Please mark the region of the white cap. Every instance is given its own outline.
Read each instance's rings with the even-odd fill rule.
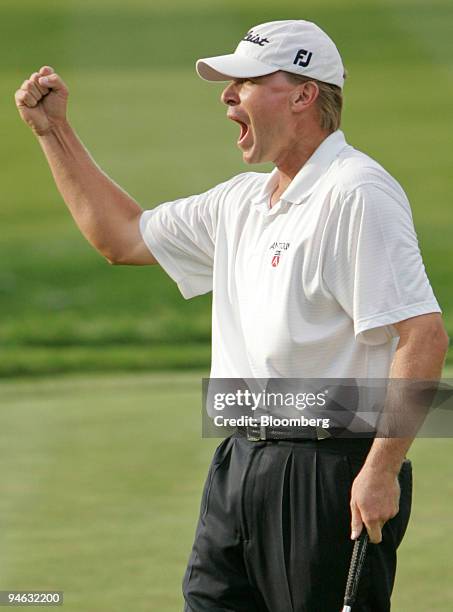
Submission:
[[[263,76],[280,70],[302,75],[336,85],[342,88],[344,84],[344,69],[341,57],[334,43],[328,35],[314,23],[302,20],[285,20],[261,24],[250,29],[232,54],[200,59],[196,64],[196,69],[200,77],[209,81],[222,81]]]

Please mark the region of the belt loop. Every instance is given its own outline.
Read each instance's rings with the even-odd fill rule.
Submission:
[[[267,439],[267,435],[266,426],[262,425],[260,425],[260,440],[266,441],[265,440]]]

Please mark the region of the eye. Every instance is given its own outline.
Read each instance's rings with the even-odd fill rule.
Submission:
[[[256,80],[251,78],[243,78],[241,79],[235,79],[235,83],[240,84],[238,85],[247,84],[256,84]]]

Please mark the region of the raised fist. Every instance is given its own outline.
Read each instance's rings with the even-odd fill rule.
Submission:
[[[21,86],[15,93],[15,101],[21,117],[37,135],[44,135],[57,125],[65,122],[68,96],[68,89],[57,73],[50,66],[43,66],[38,72],[34,72]]]

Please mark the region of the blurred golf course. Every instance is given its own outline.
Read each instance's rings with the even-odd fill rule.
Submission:
[[[348,70],[343,127],[349,142],[377,159],[400,181],[409,196],[425,266],[442,309],[448,333],[453,336],[452,230],[453,225],[452,120],[453,78],[453,3],[449,0],[426,2],[419,0],[308,0],[298,7],[294,2],[180,0],[39,0],[1,0],[0,23],[0,425],[0,589],[64,589],[66,611],[145,611],[174,612],[181,609],[180,582],[192,541],[202,484],[215,440],[200,440],[200,378],[208,373],[210,354],[210,295],[187,301],[159,267],[110,267],[81,237],[57,192],[38,145],[15,111],[13,95],[24,79],[43,64],[53,65],[70,87],[70,119],[96,161],[145,208],[206,189],[245,169],[235,145],[238,127],[227,121],[219,99],[222,86],[203,82],[193,73],[196,58],[231,51],[250,25],[272,19],[303,18],[315,21],[336,40]],[[443,440],[417,440],[411,452],[416,480],[412,523],[401,549],[401,565],[394,597],[395,612],[449,611],[453,609],[451,516],[453,443]],[[453,375],[453,354],[450,350],[445,375]],[[179,419],[178,431],[169,425]]]

